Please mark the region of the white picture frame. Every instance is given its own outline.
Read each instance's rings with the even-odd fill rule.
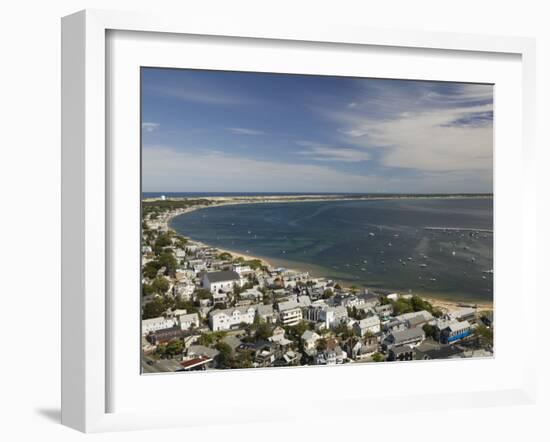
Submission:
[[[115,229],[110,228],[114,211],[110,168],[114,167],[108,148],[111,136],[106,129],[106,121],[110,118],[108,72],[108,56],[118,56],[108,50],[107,37],[108,32],[137,32],[168,36],[210,36],[286,43],[336,44],[340,47],[376,47],[380,50],[398,48],[405,50],[426,49],[444,52],[470,53],[482,58],[486,54],[505,54],[517,56],[521,67],[521,122],[518,152],[523,164],[521,176],[523,181],[519,194],[522,209],[518,219],[521,224],[521,241],[517,243],[521,266],[516,302],[518,310],[525,314],[536,301],[536,292],[533,280],[525,277],[536,247],[534,232],[536,191],[534,177],[528,173],[534,160],[535,50],[534,40],[525,38],[349,28],[345,26],[309,23],[300,27],[280,23],[216,22],[193,17],[182,21],[180,17],[88,10],[65,17],[62,22],[62,296],[62,424],[87,432],[197,425],[207,425],[213,416],[223,421],[214,411],[207,417],[205,406],[197,406],[194,413],[154,406],[131,410],[113,408],[108,396],[114,387],[111,374],[113,355],[109,339],[114,318],[109,297],[110,267],[114,258],[110,247]],[[468,407],[475,401],[479,405],[518,404],[534,402],[536,362],[530,359],[521,362],[509,382],[483,389],[437,393],[432,390],[423,395],[413,391],[400,395],[395,392],[376,396],[376,404],[363,402],[360,391],[357,396],[341,398],[347,403],[340,413],[404,410],[413,403],[417,409]],[[243,418],[251,422],[295,418],[297,411],[266,407],[264,411],[258,407]],[[316,413],[323,413],[323,401],[314,397],[308,402]],[[524,331],[526,346],[534,345],[535,340],[528,337],[537,327]],[[303,371],[292,370],[285,377],[299,379]],[[262,380],[257,370],[247,375],[256,383]],[[175,382],[174,377],[154,376],[163,379],[164,384]],[[419,366],[407,365],[405,369],[419,371]],[[271,377],[281,377],[274,371],[269,371]],[[193,374],[193,382],[199,382],[197,375]],[[380,373],[382,368],[368,367]],[[326,370],[326,377],[334,376]]]

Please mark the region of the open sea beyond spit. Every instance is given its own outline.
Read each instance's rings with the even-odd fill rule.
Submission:
[[[180,234],[213,246],[263,258],[275,265],[309,271],[314,275],[337,280],[349,286],[392,289],[451,300],[491,302],[493,298],[493,198],[414,198],[402,199],[242,204],[206,208],[175,217],[170,226]],[[439,229],[425,229],[432,226]]]

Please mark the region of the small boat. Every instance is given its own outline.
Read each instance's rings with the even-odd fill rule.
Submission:
[[[370,237],[374,237],[376,235],[372,232],[370,232],[369,235]]]
[[[424,264],[420,264],[421,269],[422,268],[426,268],[427,266],[427,264],[423,263]]]
[[[412,257],[408,257],[407,259],[408,261],[412,261],[414,259]]]
[[[366,271],[366,268],[361,268],[362,271]]]
[[[456,255],[456,251],[452,251],[452,255],[455,256]]]

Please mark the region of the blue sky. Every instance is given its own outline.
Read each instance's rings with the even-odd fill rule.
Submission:
[[[142,136],[143,192],[353,192],[492,192],[493,146],[493,86],[486,85],[434,82],[255,73],[144,68],[142,72]]]

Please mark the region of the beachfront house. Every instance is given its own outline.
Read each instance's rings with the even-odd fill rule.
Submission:
[[[383,318],[387,318],[393,314],[393,305],[390,303],[386,304],[380,305],[374,307],[374,311],[381,317]]]
[[[219,271],[217,272],[208,272],[203,274],[202,281],[202,285],[205,289],[210,290],[211,293],[226,292],[232,291],[235,284],[236,285],[241,286],[241,279],[240,275],[236,272],[232,271]]]
[[[476,309],[474,308],[468,307],[464,307],[452,312],[448,315],[450,319],[455,319],[459,321],[467,321],[471,323],[475,322],[477,319]]]
[[[440,332],[440,339],[442,343],[447,344],[451,343],[456,342],[470,335],[471,329],[470,323],[467,321],[450,320],[446,325]]]
[[[253,271],[250,266],[247,265],[233,264],[232,269],[233,267],[233,271],[234,271],[240,275],[245,275],[253,272]]]

